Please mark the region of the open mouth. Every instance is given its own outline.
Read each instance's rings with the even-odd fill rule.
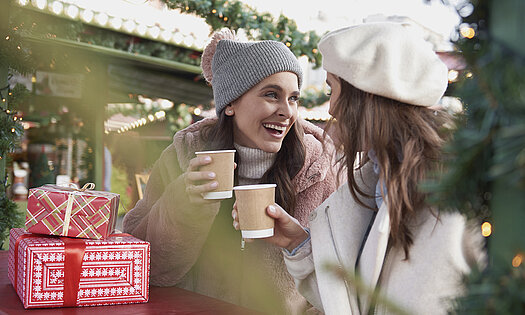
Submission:
[[[272,124],[263,124],[263,125],[267,131],[268,130],[271,133],[277,135],[281,135],[285,132],[287,127],[283,126],[276,125]]]

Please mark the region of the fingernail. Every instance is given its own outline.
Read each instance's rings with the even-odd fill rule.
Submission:
[[[214,181],[215,182],[210,183],[210,187],[213,188],[219,187],[218,186],[218,182]]]
[[[214,172],[210,172],[209,174],[208,172],[208,177],[211,179],[215,178],[216,174]]]
[[[273,205],[269,205],[269,207],[268,207],[270,212],[272,213],[276,213],[276,210],[274,206]]]
[[[204,156],[204,161],[206,162],[210,162],[211,161],[211,157],[207,156]]]

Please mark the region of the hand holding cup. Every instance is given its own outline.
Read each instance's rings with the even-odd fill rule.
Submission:
[[[305,230],[295,218],[290,215],[276,203],[272,203],[265,208],[266,214],[270,217],[274,219],[274,231],[273,236],[263,238],[268,242],[282,248],[286,248],[287,250],[291,251],[307,238],[308,236]],[[238,203],[235,201],[232,212],[233,226],[236,230],[240,230],[241,228],[239,221],[239,214]]]
[[[214,190],[218,187],[218,183],[215,179],[217,174],[211,171],[203,171],[199,169],[203,166],[209,164],[213,161],[210,156],[202,155],[191,159],[187,170],[184,176],[184,180],[186,187],[186,191],[191,203],[196,204],[201,204],[210,203],[210,201],[203,198],[203,193],[209,192]]]
[[[234,172],[235,164],[234,159],[236,150],[217,150],[215,151],[206,151],[194,152],[199,157],[206,157],[211,158],[211,162],[205,164],[200,166],[200,171],[205,172],[214,173],[215,175],[214,179],[217,185],[211,190],[208,190],[201,192],[204,199],[212,200],[232,198],[233,192],[232,192],[234,181]]]

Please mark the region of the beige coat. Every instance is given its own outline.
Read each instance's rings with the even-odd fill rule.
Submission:
[[[286,270],[280,249],[269,245],[263,241],[248,243],[244,251],[240,250],[240,232],[233,230],[231,216],[232,200],[200,206],[194,206],[188,200],[182,175],[195,151],[202,150],[204,145],[200,139],[199,133],[202,126],[214,123],[214,119],[205,119],[189,126],[175,135],[173,143],[164,151],[152,170],[144,196],[124,218],[124,231],[151,242],[151,284],[159,286],[176,286],[241,305],[274,313],[280,308],[271,306],[283,303],[287,313],[301,313],[307,308],[306,301],[295,289],[293,280]],[[308,214],[314,209],[336,189],[336,182],[331,168],[333,149],[332,143],[327,143],[327,150],[322,150],[323,130],[303,120],[298,120],[305,132],[304,141],[306,148],[305,164],[293,180],[297,194],[297,204],[294,215],[301,223],[306,225]]]
[[[457,213],[441,213],[438,220],[428,209],[423,210],[411,226],[413,234],[414,243],[410,248],[410,259],[406,261],[402,248],[387,248],[390,229],[387,202],[383,203],[377,214],[363,248],[357,269],[356,263],[361,244],[372,216],[372,211],[357,204],[352,197],[346,183],[310,215],[311,241],[293,256],[284,256],[289,271],[295,279],[298,289],[314,306],[328,314],[367,314],[371,307],[368,293],[376,290],[390,302],[411,314],[445,314],[450,305],[448,299],[462,293],[461,277],[469,272],[473,266],[482,266],[484,259],[482,247],[483,242],[479,227],[468,225],[464,217]],[[368,292],[356,292],[355,286],[336,274],[342,270],[348,271],[350,278],[356,277],[368,288]],[[378,177],[371,171],[371,167],[366,167],[364,177],[368,182],[365,186],[368,192],[374,192]],[[392,310],[387,308],[384,303],[375,306],[374,314],[391,314]],[[367,205],[374,206],[375,200],[367,200]]]

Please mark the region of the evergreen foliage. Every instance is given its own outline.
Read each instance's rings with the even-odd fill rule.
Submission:
[[[24,224],[24,220],[25,218],[22,213],[18,211],[16,203],[9,199],[6,194],[6,180],[2,180],[0,184],[0,245],[0,250],[6,249],[4,242],[8,237],[10,229],[16,227],[22,227]]]
[[[194,14],[205,19],[207,23],[211,26],[212,30],[217,30],[225,27],[235,30],[244,29],[249,38],[260,40],[275,40],[280,41],[286,44],[296,56],[307,56],[309,61],[315,64],[317,67],[321,65],[321,56],[317,49],[317,44],[320,38],[314,31],[304,33],[298,30],[296,22],[288,18],[281,14],[276,20],[270,13],[261,13],[237,0],[163,0],[170,8],[179,9],[183,12]]]
[[[525,314],[525,269],[523,265],[525,246],[521,231],[525,215],[525,55],[509,47],[491,31],[490,25],[494,7],[501,4],[491,0],[472,0],[474,12],[463,19],[463,23],[475,31],[475,37],[462,37],[455,43],[467,62],[467,68],[463,73],[462,80],[456,84],[454,94],[460,98],[465,106],[464,115],[460,117],[453,141],[446,148],[449,158],[443,178],[427,186],[433,193],[432,200],[443,208],[457,209],[472,218],[477,218],[490,223],[492,227],[491,233],[487,233],[488,266],[484,270],[473,272],[465,281],[468,293],[455,301],[455,314]],[[512,27],[510,22],[507,27]]]
[[[24,220],[22,213],[18,212],[16,203],[9,199],[7,195],[8,181],[7,175],[5,178],[0,178],[0,249],[4,249],[4,240],[8,237],[10,228],[23,226]],[[15,113],[8,110],[0,109],[0,159],[7,160],[7,153],[11,152],[16,146],[19,139],[23,132],[23,128],[22,127],[15,118]]]

